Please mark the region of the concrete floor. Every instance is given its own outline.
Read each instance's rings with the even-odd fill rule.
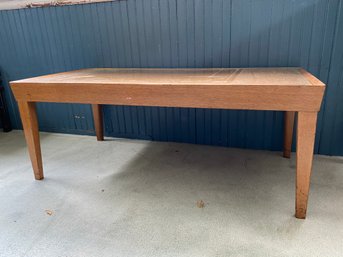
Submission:
[[[64,257],[107,256],[197,256],[255,256],[331,256],[343,256],[343,157],[315,156],[307,220],[294,219],[294,205],[295,155],[290,160],[282,158],[280,152],[255,151],[206,146],[118,139],[110,139],[104,142],[97,142],[94,137],[41,133],[41,139],[46,180],[34,181],[22,132],[16,131],[6,134],[0,132],[0,256]],[[197,204],[202,199],[204,206]]]

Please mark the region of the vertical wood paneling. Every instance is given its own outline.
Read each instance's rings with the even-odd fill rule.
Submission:
[[[310,0],[288,1],[258,0],[127,0],[102,3],[47,8],[0,11],[0,67],[7,90],[6,95],[12,122],[15,128],[21,128],[17,107],[12,95],[8,88],[8,81],[22,78],[75,69],[94,67],[253,67],[276,66],[303,66],[328,84],[324,102],[319,117],[315,150],[317,153],[343,155],[343,59],[343,8],[341,0]],[[107,106],[104,109],[106,134],[110,136],[184,142],[261,149],[280,150],[282,145],[283,114],[279,112],[267,112],[145,107]],[[52,104],[40,103],[38,107],[39,121],[42,130],[71,133],[92,134],[94,130],[90,106],[77,104]]]

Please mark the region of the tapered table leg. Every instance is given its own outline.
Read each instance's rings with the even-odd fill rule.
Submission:
[[[305,219],[307,207],[309,190],[310,186],[310,179],[312,167],[313,154],[315,137],[317,117],[317,112],[298,112],[297,138],[297,142],[296,179],[296,212],[295,214],[296,218]]]
[[[43,171],[41,152],[39,135],[39,131],[36,111],[35,102],[18,102],[19,109],[23,127],[26,141],[34,173],[35,179],[40,180],[44,178]]]
[[[94,121],[94,125],[97,138],[98,141],[102,141],[104,140],[103,125],[103,121],[102,106],[98,104],[92,104],[93,117]]]
[[[286,111],[284,114],[284,143],[283,156],[286,158],[290,158],[291,152],[292,143],[293,135],[294,120],[295,116],[295,112],[291,111]]]

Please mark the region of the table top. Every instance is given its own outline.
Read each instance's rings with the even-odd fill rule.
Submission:
[[[300,68],[224,68],[202,69],[134,69],[99,68],[72,71],[9,82],[17,101],[40,102],[52,102],[98,104],[177,107],[198,108],[238,109],[265,110],[310,111],[319,111],[325,87],[323,83],[306,71]]]
[[[280,86],[284,85],[291,86],[324,86],[324,84],[305,70],[296,67],[294,68],[222,68],[200,69],[143,69],[99,68],[84,69],[30,78],[11,82],[11,84],[107,84],[136,85],[134,84],[145,85],[273,85]]]

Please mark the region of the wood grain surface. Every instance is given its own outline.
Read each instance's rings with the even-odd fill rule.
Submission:
[[[36,102],[56,102],[102,104],[147,106],[182,107],[205,108],[232,109],[267,110],[306,111],[318,111],[320,106],[325,86],[322,82],[314,80],[310,74],[299,68],[260,68],[238,69],[109,69],[88,69],[43,76],[11,82],[11,86],[17,100],[22,100]]]

